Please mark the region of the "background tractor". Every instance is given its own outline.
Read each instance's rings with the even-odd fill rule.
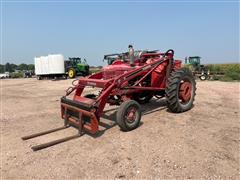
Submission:
[[[128,53],[130,52],[125,52],[121,53],[117,53],[104,55],[103,61],[107,61],[108,65],[111,65],[115,60],[119,60],[119,59],[124,62],[125,61],[129,60],[128,59]],[[136,50],[134,53],[134,58],[137,59],[144,53],[156,53],[159,51],[157,50],[150,51],[146,50]]]
[[[70,59],[65,61],[66,71],[68,75],[69,78],[75,78],[77,74],[78,75],[85,76],[89,75],[89,66],[86,61],[86,59],[82,60],[80,59],[82,58],[76,57],[71,57],[73,58],[68,58]]]
[[[197,56],[189,56],[191,57],[186,57],[185,60],[185,64],[187,64],[192,72],[193,74],[194,75],[200,78],[200,80],[206,80],[210,78],[210,74],[209,70],[206,66],[202,65],[201,64],[201,57]]]

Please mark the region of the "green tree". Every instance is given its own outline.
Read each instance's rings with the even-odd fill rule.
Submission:
[[[17,68],[18,66],[15,64],[10,64],[10,68],[11,67],[10,69],[12,70],[13,73]]]
[[[18,66],[18,70],[24,71],[22,70],[28,70],[28,65],[24,63],[23,63],[19,65]]]
[[[4,73],[5,70],[5,66],[1,64],[0,65],[0,73]]]
[[[28,66],[28,70],[34,71],[35,67],[34,64],[29,64]]]
[[[6,63],[5,66],[5,71],[8,72],[13,72],[13,68],[12,70],[10,63]]]

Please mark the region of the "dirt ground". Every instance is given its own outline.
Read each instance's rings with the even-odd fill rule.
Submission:
[[[1,81],[1,101],[2,105],[1,114],[1,179],[112,179],[116,178],[137,179],[171,179],[175,178],[188,179],[208,178],[213,179],[240,179],[240,127],[239,116],[240,94],[240,83],[234,82],[197,82],[197,92],[194,108],[187,112],[179,114],[168,112],[165,106],[165,100],[151,100],[149,104],[142,106],[143,115],[141,127],[129,132],[122,132],[114,121],[117,107],[108,107],[101,120],[109,124],[107,128],[102,130],[97,136],[84,135],[81,137],[35,152],[31,151],[31,146],[76,134],[78,130],[71,128],[40,137],[25,141],[20,140],[22,136],[62,126],[64,121],[60,118],[60,97],[64,94],[64,90],[71,84],[71,80],[52,81],[48,80],[39,81],[35,79],[10,79]],[[90,87],[88,91],[94,91]]]

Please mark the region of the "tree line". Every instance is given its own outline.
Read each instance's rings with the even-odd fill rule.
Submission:
[[[22,63],[18,65],[11,63],[8,63],[4,64],[0,64],[0,73],[9,72],[11,73],[17,71],[34,71],[34,64],[28,64]],[[94,68],[92,69],[96,68],[100,69],[103,67],[101,66],[90,66],[90,68]]]
[[[0,64],[0,73],[9,72],[11,73],[17,71],[34,71],[34,64],[28,64],[22,63],[18,65],[11,63],[8,63],[4,64]]]

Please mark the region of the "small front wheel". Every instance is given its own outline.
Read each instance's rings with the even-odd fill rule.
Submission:
[[[126,101],[121,104],[117,112],[117,117],[116,119],[117,123],[122,130],[125,131],[130,131],[138,127],[140,123],[141,117],[141,109],[139,103],[133,100],[128,100],[130,101]]]
[[[37,80],[41,80],[43,78],[40,76],[41,75],[37,76]]]
[[[207,74],[203,74],[198,78],[201,78],[199,79],[203,81],[207,80],[208,77]]]

